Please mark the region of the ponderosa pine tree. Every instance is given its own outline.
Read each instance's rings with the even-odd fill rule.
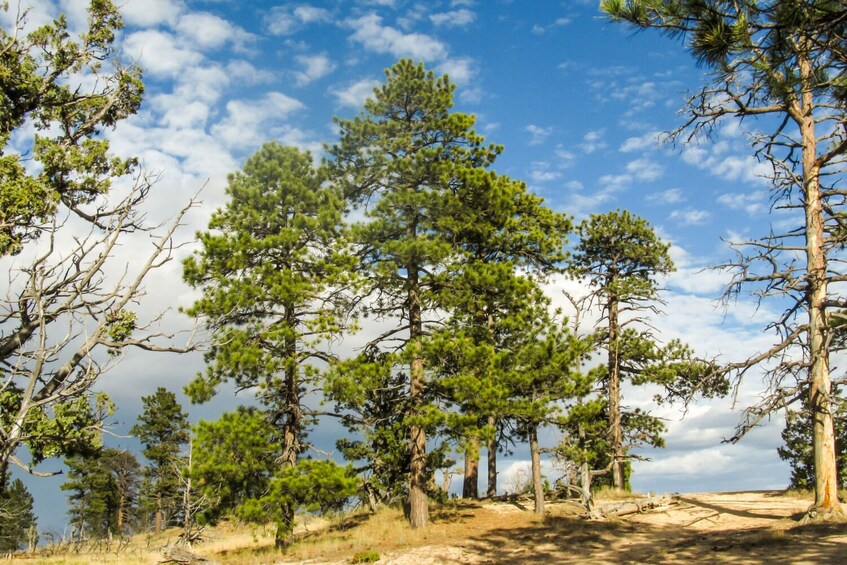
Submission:
[[[491,165],[501,148],[483,145],[484,139],[472,130],[475,117],[452,111],[454,86],[445,75],[440,77],[411,61],[403,59],[386,71],[387,81],[366,101],[361,115],[351,120],[336,120],[342,137],[339,143],[329,148],[331,177],[366,218],[352,227],[352,237],[360,254],[368,311],[375,317],[395,320],[395,324],[374,341],[397,350],[396,367],[407,375],[409,406],[405,421],[410,433],[409,520],[413,528],[425,527],[429,520],[426,478],[427,431],[442,415],[430,407],[423,344],[427,327],[439,306],[438,291],[445,283],[439,274],[460,258],[460,247],[446,236],[446,225],[455,220],[456,206],[464,206],[456,193],[462,184]]]
[[[27,545],[33,548],[33,535],[36,525],[36,518],[33,512],[33,498],[20,479],[14,479],[3,492],[0,492],[0,550],[4,553],[13,552]]]
[[[557,423],[563,405],[588,394],[593,384],[589,374],[584,372],[582,365],[592,346],[591,340],[578,338],[568,328],[566,323],[560,324],[548,314],[546,304],[544,310],[524,331],[512,348],[510,369],[505,376],[505,385],[509,391],[508,417],[515,422],[519,436],[528,442],[530,448],[532,481],[536,514],[543,515],[545,510],[538,431],[541,426]]]
[[[200,421],[194,429],[195,436],[192,442],[193,457],[191,468],[192,480],[200,496],[205,496],[210,503],[202,513],[202,520],[213,523],[223,516],[233,514],[237,508],[248,500],[262,498],[282,454],[281,444],[276,437],[278,430],[269,423],[264,412],[255,408],[238,407],[235,411],[224,413],[216,422]]]
[[[814,428],[811,418],[811,413],[808,409],[786,410],[786,423],[781,435],[784,445],[777,449],[780,458],[790,464],[791,471],[789,488],[808,490],[815,487],[814,444],[812,435]],[[847,489],[847,428],[847,412],[844,399],[834,391],[835,395],[832,400],[834,429],[836,438],[837,476],[839,489]]]
[[[190,438],[190,426],[187,419],[187,415],[177,401],[174,393],[159,386],[154,394],[142,397],[143,411],[138,418],[138,422],[130,429],[130,433],[138,438],[144,446],[142,453],[150,463],[143,471],[148,486],[143,495],[154,500],[154,532],[159,533],[168,520],[166,514],[170,515],[175,507],[179,496],[179,477],[182,464],[181,451]]]
[[[789,0],[769,2],[750,0],[603,0],[601,7],[613,20],[627,22],[644,29],[655,28],[672,37],[683,37],[697,62],[713,71],[711,80],[689,98],[684,110],[688,118],[676,135],[688,134],[688,139],[733,117],[768,129],[751,135],[757,155],[773,166],[774,199],[781,209],[797,210],[797,223],[781,233],[772,233],[759,240],[738,244],[738,260],[725,266],[736,274],[727,293],[729,297],[750,286],[761,301],[772,297],[790,302],[783,315],[768,326],[778,334],[774,347],[728,367],[741,379],[749,368],[769,359],[777,362],[769,380],[771,386],[763,401],[747,409],[733,439],[738,439],[775,410],[804,397],[814,421],[815,502],[812,514],[824,519],[845,514],[838,500],[834,428],[832,420],[830,362],[830,324],[845,309],[844,297],[834,297],[828,289],[830,283],[844,281],[842,260],[833,255],[843,247],[843,177],[847,143],[844,127],[847,93],[844,3],[840,0]]]
[[[140,465],[134,455],[128,451],[111,448],[105,448],[94,455],[68,457],[65,461],[68,468],[67,481],[59,488],[71,492],[68,496],[69,514],[73,528],[72,536],[79,540],[125,534],[132,523],[140,476]]]
[[[443,275],[444,282],[438,299],[443,309],[451,313],[449,323],[440,333],[439,343],[429,348],[437,358],[449,401],[459,396],[460,413],[453,423],[453,436],[461,438],[465,453],[463,497],[478,498],[479,438],[485,435],[488,446],[488,496],[496,496],[496,460],[499,442],[498,423],[506,415],[504,390],[498,383],[502,377],[495,368],[499,365],[494,359],[501,351],[509,350],[524,329],[525,321],[541,295],[535,285],[557,270],[565,257],[563,249],[573,225],[568,217],[545,206],[542,198],[528,192],[525,183],[479,168],[461,179],[455,191],[457,200],[452,221],[444,224],[445,235],[459,247],[462,260],[454,262]],[[442,362],[452,357],[447,365]]]
[[[293,467],[304,448],[303,437],[311,416],[301,398],[318,373],[313,360],[328,360],[326,349],[319,346],[325,338],[340,331],[344,313],[341,307],[341,286],[350,266],[347,257],[337,252],[344,203],[331,186],[324,184],[322,174],[314,168],[311,155],[270,141],[246,162],[242,171],[229,175],[228,204],[213,215],[208,232],[199,234],[202,249],[184,262],[184,280],[203,291],[203,295],[187,313],[203,318],[212,335],[212,347],[206,355],[208,369],[186,389],[193,401],[208,401],[219,384],[230,380],[240,389],[255,389],[281,442],[280,465]],[[293,520],[293,508],[288,517]]]
[[[621,386],[625,379],[636,385],[652,382],[663,385],[674,398],[696,392],[708,395],[725,393],[725,389],[717,385],[697,391],[696,385],[711,371],[711,364],[695,359],[690,348],[675,340],[660,348],[644,324],[644,312],[656,312],[656,306],[660,303],[658,277],[671,272],[674,268],[668,252],[670,245],[661,241],[647,222],[625,211],[615,211],[604,214],[595,214],[582,221],[578,227],[580,239],[574,250],[568,271],[574,276],[586,280],[593,289],[592,294],[602,311],[595,342],[607,351],[606,371],[601,378],[609,424],[609,463],[612,473],[612,486],[617,489],[627,489],[625,432],[635,433],[639,430],[651,430],[650,434],[640,434],[657,447],[661,444],[656,433],[665,429],[661,422],[644,412],[625,413],[621,404]],[[624,426],[623,419],[631,420],[630,426]]]

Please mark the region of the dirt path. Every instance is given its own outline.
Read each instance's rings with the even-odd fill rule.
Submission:
[[[535,519],[528,511],[507,503],[490,504],[440,530],[430,542],[416,547],[398,548],[380,547],[380,564],[411,565],[512,563],[516,564],[565,563],[777,563],[805,564],[847,563],[847,525],[806,526],[798,527],[796,520],[809,506],[809,499],[787,497],[777,492],[735,493],[683,495],[679,503],[664,511],[632,515],[622,518],[589,522],[577,517],[578,510],[567,504],[552,505],[545,520]],[[314,560],[309,563],[349,563],[349,555],[345,560],[331,561]]]

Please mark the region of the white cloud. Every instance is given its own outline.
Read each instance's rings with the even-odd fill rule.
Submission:
[[[640,159],[627,163],[625,170],[637,180],[643,182],[651,182],[657,180],[663,176],[665,170],[661,166],[647,159]]]
[[[319,54],[317,55],[304,55],[295,57],[295,60],[304,67],[304,71],[299,71],[295,73],[296,82],[298,86],[304,86],[331,73],[335,68],[335,66],[326,54]]]
[[[678,188],[674,188],[663,191],[654,193],[647,196],[648,201],[667,205],[680,203],[685,201],[685,197],[682,190]]]
[[[605,133],[605,129],[591,130],[583,136],[583,143],[579,146],[584,152],[589,154],[608,146],[603,139]]]
[[[183,40],[192,43],[202,49],[215,49],[220,48],[230,42],[238,48],[246,42],[252,40],[253,36],[237,26],[213,14],[201,12],[195,12],[181,16],[175,27]]]
[[[437,26],[452,27],[464,27],[474,22],[476,18],[476,14],[472,11],[464,8],[457,10],[432,14],[429,17],[433,24]]]
[[[769,178],[773,176],[773,168],[767,161],[759,162],[754,156],[750,155],[750,148],[743,134],[738,131],[739,125],[723,126],[716,132],[713,142],[708,144],[702,144],[690,143],[685,145],[681,153],[682,159],[686,163],[723,179],[733,181],[740,181],[760,186],[771,186]]]
[[[577,156],[572,152],[565,149],[563,145],[558,144],[554,152],[558,160],[556,164],[558,168],[562,169],[564,168],[568,168],[574,165]]]
[[[228,147],[242,148],[257,145],[266,139],[269,129],[292,113],[305,107],[302,103],[279,92],[270,92],[261,99],[257,100],[233,100],[227,103],[226,107],[227,113],[226,117],[212,127],[211,133],[220,139]]]
[[[628,174],[609,174],[601,176],[598,180],[601,190],[613,191],[615,192],[624,190],[630,187],[633,181],[633,177]]]
[[[293,34],[305,26],[310,24],[319,23],[329,23],[332,19],[330,12],[325,9],[306,5],[293,7],[289,6],[278,6],[273,8],[265,17],[265,26],[270,34],[280,36]]]
[[[178,39],[171,34],[156,30],[146,30],[130,34],[124,43],[124,50],[130,57],[135,58],[146,73],[155,77],[177,77],[187,69],[199,64],[203,58],[200,52],[182,45]]]
[[[439,73],[449,75],[450,81],[459,86],[469,85],[477,76],[478,70],[476,62],[470,58],[465,57],[461,58],[449,58],[440,63],[436,68]]]
[[[330,89],[331,94],[335,96],[340,106],[356,108],[361,108],[365,100],[372,96],[374,89],[381,83],[371,79],[363,79],[354,83],[343,89]]]
[[[652,131],[639,136],[631,137],[627,138],[621,146],[619,150],[624,153],[653,149],[657,147],[662,133],[658,131]]]
[[[347,25],[354,30],[350,39],[363,45],[367,49],[379,53],[387,53],[397,58],[410,58],[418,60],[431,61],[444,59],[447,55],[447,48],[443,43],[427,35],[418,33],[404,33],[392,27],[382,25],[382,18],[374,13],[351,20],[347,20]]]
[[[691,208],[687,208],[683,209],[678,209],[671,212],[670,219],[682,225],[701,225],[706,223],[711,217],[711,213],[705,210],[699,210]]]
[[[537,161],[532,163],[530,173],[530,178],[536,182],[546,182],[557,179],[561,176],[561,173],[551,170],[549,163],[544,161]]]
[[[553,131],[553,127],[544,127],[532,124],[525,127],[525,130],[530,134],[531,138],[529,142],[530,145],[538,145],[543,144]]]
[[[173,24],[184,10],[184,3],[180,0],[125,0],[119,3],[121,14],[127,24],[140,27],[152,27],[163,24]]]
[[[721,195],[717,198],[717,202],[732,209],[743,210],[752,215],[757,215],[767,211],[768,207],[767,193],[763,191],[755,191],[748,193],[726,193]]]

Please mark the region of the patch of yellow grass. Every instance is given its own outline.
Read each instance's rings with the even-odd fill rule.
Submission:
[[[594,491],[593,495],[594,501],[623,501],[641,498],[644,497],[643,493],[617,489],[610,486],[605,486]]]

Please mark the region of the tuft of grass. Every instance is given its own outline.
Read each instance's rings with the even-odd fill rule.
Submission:
[[[372,563],[376,562],[380,560],[380,555],[377,551],[371,550],[360,552],[352,556],[351,563],[355,564],[364,563]]]
[[[592,493],[595,500],[618,501],[624,501],[632,499],[644,498],[642,493],[624,490],[620,490],[610,486],[603,486]]]

